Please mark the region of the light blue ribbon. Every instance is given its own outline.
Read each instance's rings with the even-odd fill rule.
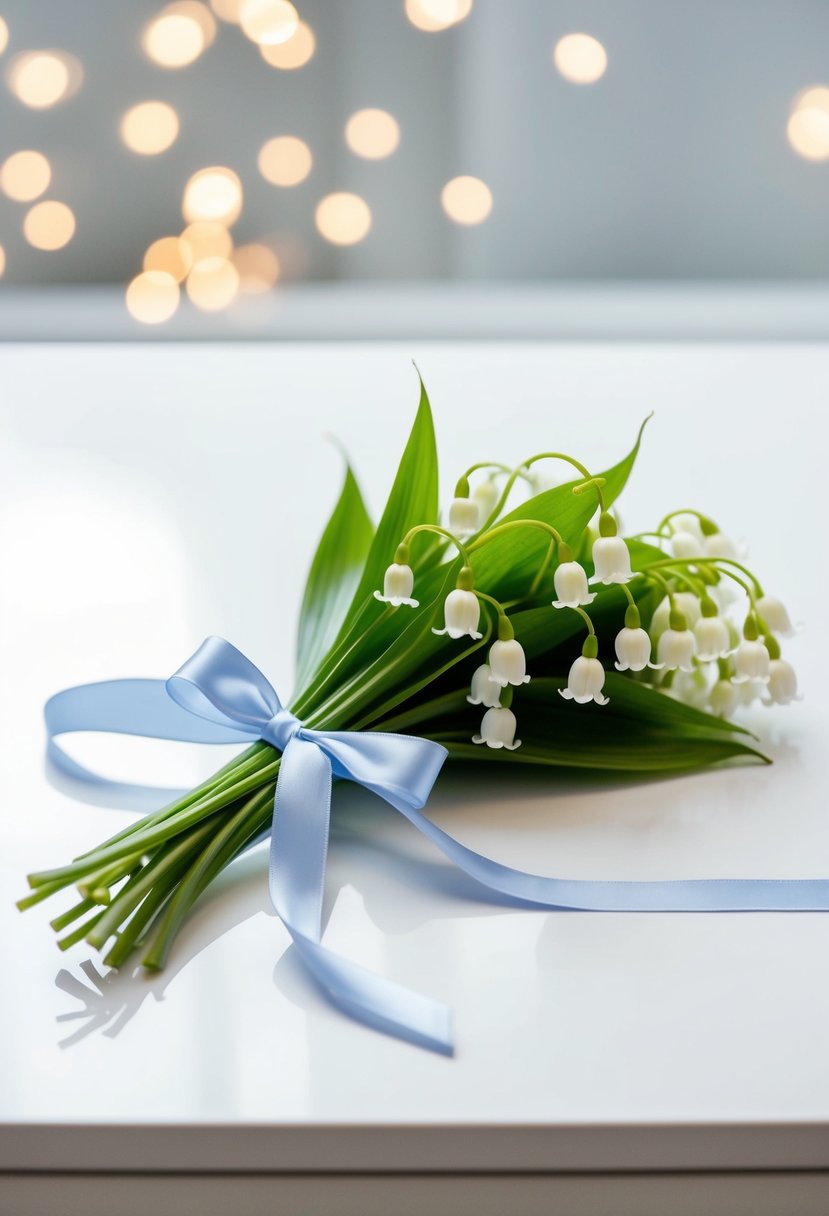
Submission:
[[[103,780],[73,760],[57,742],[58,734],[81,731],[111,732],[199,743],[243,743],[263,739],[283,753],[276,789],[270,850],[269,887],[271,900],[309,970],[335,1005],[369,1026],[439,1052],[452,1055],[451,1011],[444,1005],[365,970],[321,946],[321,921],[333,777],[354,781],[388,801],[464,872],[511,903],[551,909],[618,912],[829,911],[829,879],[721,879],[646,881],[564,880],[529,874],[502,865],[467,848],[427,819],[421,812],[447,754],[443,747],[427,739],[370,731],[335,732],[308,729],[284,707],[266,677],[243,654],[225,640],[211,636],[169,680],[119,680],[70,688],[53,696],[45,706],[49,758],[60,769],[74,778],[99,783]]]

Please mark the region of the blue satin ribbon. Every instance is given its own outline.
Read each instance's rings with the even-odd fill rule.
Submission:
[[[53,696],[45,706],[49,758],[59,769],[77,779],[99,783],[103,780],[71,758],[56,741],[59,734],[82,731],[110,732],[199,743],[246,743],[262,739],[283,753],[276,789],[270,849],[269,886],[271,900],[310,972],[336,1006],[371,1027],[444,1054],[453,1054],[451,1012],[446,1006],[370,972],[321,946],[321,922],[333,777],[349,779],[384,798],[462,870],[486,888],[517,905],[562,910],[622,912],[829,911],[829,879],[720,879],[645,881],[565,880],[529,874],[497,863],[462,845],[420,813],[448,752],[428,739],[370,731],[319,731],[306,728],[281,702],[266,677],[237,649],[219,637],[209,637],[169,680],[118,680],[70,688]]]

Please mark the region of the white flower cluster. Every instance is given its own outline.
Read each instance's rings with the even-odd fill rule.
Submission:
[[[385,574],[383,593],[375,592],[376,598],[390,605],[418,607],[407,543],[418,530],[433,531],[454,542],[465,560],[455,586],[444,599],[444,627],[431,630],[436,635],[481,642],[481,602],[489,602],[497,613],[498,636],[472,677],[468,703],[485,708],[480,730],[472,742],[496,749],[518,749],[516,716],[511,708],[513,689],[529,682],[525,652],[502,605],[476,588],[464,541],[471,536],[470,553],[498,531],[520,527],[545,528],[557,549],[552,607],[577,611],[589,629],[580,654],[573,662],[560,696],[578,704],[608,705],[609,699],[603,692],[606,678],[592,621],[586,610],[598,597],[591,586],[623,586],[628,603],[623,626],[614,638],[615,668],[622,673],[661,673],[648,677],[653,686],[700,709],[725,717],[759,697],[767,704],[786,704],[799,699],[795,671],[781,656],[778,638],[794,633],[787,610],[779,599],[763,594],[750,572],[738,560],[738,547],[705,517],[688,511],[667,516],[656,535],[665,558],[633,572],[629,545],[617,532],[617,520],[602,507],[591,553],[593,571],[590,575],[555,528],[538,520],[510,520],[487,527],[500,498],[491,475],[470,495],[467,477],[461,478],[448,514],[449,530],[425,524],[411,530]],[[627,585],[635,578],[643,592],[660,585],[665,593],[646,630],[642,625],[637,600]],[[592,478],[574,492],[603,482]],[[745,593],[731,590],[737,584]]]

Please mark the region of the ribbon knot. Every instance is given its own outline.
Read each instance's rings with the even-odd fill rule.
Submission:
[[[282,706],[264,726],[260,737],[280,751],[284,751],[290,739],[301,730],[302,725],[298,718],[287,709]]]

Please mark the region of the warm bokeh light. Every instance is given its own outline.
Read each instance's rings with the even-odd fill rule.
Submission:
[[[455,222],[465,225],[475,225],[484,221],[491,212],[493,200],[489,187],[479,178],[471,176],[459,176],[449,181],[444,187],[441,193],[441,202],[445,212]]]
[[[135,277],[128,286],[126,292],[126,306],[133,319],[145,324],[160,324],[169,319],[176,311],[180,298],[180,291],[178,283],[172,275],[161,270],[146,270]]]
[[[76,225],[73,211],[61,201],[48,200],[36,204],[28,211],[24,219],[23,228],[25,239],[35,248],[46,251],[54,251],[63,248],[73,237]]]
[[[165,273],[179,283],[184,279],[191,268],[194,260],[189,246],[180,237],[168,236],[159,239],[151,244],[144,255],[143,264],[144,271],[157,271]]]
[[[120,123],[120,133],[123,143],[132,151],[141,155],[157,155],[167,150],[175,141],[179,132],[179,120],[175,109],[167,103],[159,101],[148,101],[137,104],[129,109],[123,116]]]
[[[310,61],[314,54],[316,46],[316,41],[314,33],[310,26],[300,21],[293,35],[284,42],[272,45],[260,45],[260,54],[269,65],[279,69],[290,70],[301,68]]]
[[[9,34],[6,22],[0,16],[0,55],[4,52],[8,44]]]
[[[553,59],[555,66],[564,79],[574,84],[589,84],[598,81],[603,75],[607,66],[607,56],[604,46],[595,38],[585,33],[573,33],[560,38],[553,51]]]
[[[244,33],[253,41],[260,45],[276,45],[285,42],[293,36],[297,29],[299,22],[297,10],[289,0],[243,0],[240,10],[239,22]]]
[[[257,243],[251,243],[239,247],[233,254],[233,264],[238,272],[240,291],[249,294],[261,294],[271,289],[279,275],[279,261],[274,251],[268,246]]]
[[[83,75],[79,61],[64,51],[28,51],[16,56],[9,64],[6,75],[8,88],[19,101],[30,108],[45,109],[65,100],[79,88]]]
[[[367,108],[356,112],[349,119],[345,128],[345,140],[351,151],[360,156],[369,159],[381,159],[390,155],[396,150],[400,141],[400,128],[395,118],[389,113],[380,109]]]
[[[307,178],[312,168],[312,154],[307,144],[299,138],[285,135],[272,138],[263,145],[258,155],[258,168],[263,177],[272,184],[283,187],[295,186]]]
[[[426,32],[440,32],[464,20],[472,10],[472,0],[406,0],[405,5],[406,16],[415,27]]]
[[[226,308],[232,303],[239,291],[239,275],[234,265],[225,258],[213,257],[196,263],[188,276],[186,285],[187,293],[192,303],[202,311],[216,311]]]
[[[5,251],[2,245],[0,245],[0,277],[2,277],[5,271],[6,262],[6,258]]]
[[[371,226],[371,213],[366,201],[356,194],[345,192],[337,192],[324,197],[317,206],[315,213],[315,220],[318,231],[328,241],[337,245],[351,245],[363,240]]]
[[[197,221],[187,226],[181,236],[182,250],[184,258],[189,261],[190,267],[198,262],[211,258],[226,259],[230,257],[233,247],[232,237],[222,223],[206,221]]]
[[[794,100],[792,109],[805,108],[815,108],[829,112],[829,86],[820,85],[809,87],[801,92]]]
[[[233,224],[241,213],[243,197],[241,180],[233,170],[220,166],[213,166],[199,171],[190,178],[185,188],[182,207],[185,220],[189,222],[202,220],[215,221],[229,226]]]
[[[216,32],[215,18],[208,8],[197,0],[179,0],[167,6],[145,26],[142,36],[142,46],[147,56],[157,65],[167,68],[181,68],[193,63],[212,42]]]
[[[241,16],[241,11],[243,0],[210,0],[210,7],[217,17],[226,22],[233,24],[239,24]]]
[[[49,185],[51,178],[51,168],[48,160],[42,153],[32,150],[23,150],[9,156],[0,169],[0,189],[10,198],[16,201],[31,201],[43,194]]]
[[[829,159],[829,111],[815,106],[805,106],[798,109],[790,116],[787,127],[787,133],[790,144],[794,151],[803,158],[814,161],[823,161]]]

